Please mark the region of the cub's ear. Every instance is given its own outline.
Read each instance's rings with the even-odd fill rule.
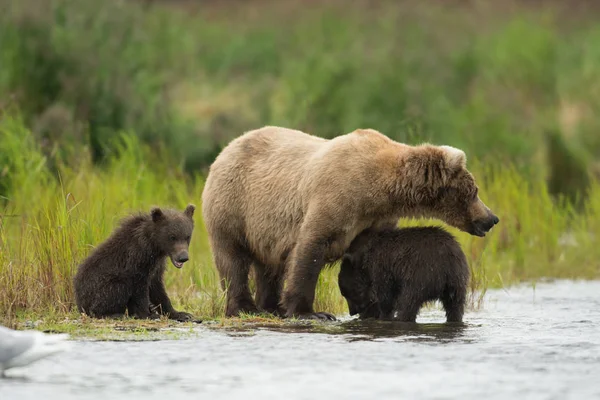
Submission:
[[[184,214],[191,219],[193,217],[195,209],[195,206],[192,204],[188,204],[184,211]]]
[[[346,265],[343,266],[353,266],[354,260],[355,262],[355,257],[353,257],[353,255],[349,253],[345,253],[342,257],[341,262]]]
[[[164,216],[164,215],[162,211],[159,207],[153,207],[150,213],[153,221],[156,222],[160,221]]]
[[[466,168],[466,154],[461,150],[451,146],[444,145],[439,147],[443,151],[445,164],[452,170],[461,169]]]

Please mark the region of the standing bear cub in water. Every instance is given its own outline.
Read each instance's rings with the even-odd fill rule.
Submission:
[[[97,318],[122,316],[127,309],[129,315],[138,318],[160,318],[156,311],[178,321],[185,321],[193,318],[192,314],[176,311],[173,307],[167,294],[163,281],[167,256],[175,267],[181,268],[188,259],[188,250],[194,226],[193,215],[196,207],[190,203],[183,212],[155,207],[149,213],[131,216],[123,220],[120,225],[109,238],[97,247],[81,264],[74,278],[74,286],[76,302],[79,311]]]
[[[351,315],[359,314],[360,318],[392,319],[407,322],[414,322],[421,307],[426,301],[441,300],[448,322],[462,322],[470,273],[466,258],[459,244],[451,234],[439,227],[411,227],[363,231],[352,243],[342,260],[338,281],[342,295],[346,298]]]

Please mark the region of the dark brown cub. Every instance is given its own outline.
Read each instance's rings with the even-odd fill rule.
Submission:
[[[170,318],[183,321],[193,319],[192,315],[174,310],[166,291],[163,280],[167,257],[175,267],[180,268],[189,258],[188,250],[194,226],[193,217],[196,206],[189,204],[183,212],[155,207],[148,213],[131,216],[123,220],[118,228],[86,258],[79,267],[74,279],[75,299],[79,311],[98,318],[123,315],[127,311],[129,315],[139,318],[158,318],[157,312]]]
[[[466,258],[459,244],[451,234],[439,227],[410,227],[363,231],[351,244],[343,259],[338,279],[341,292],[347,301],[351,315],[359,314],[361,318],[393,319],[408,322],[415,322],[418,312],[425,302],[438,300],[442,302],[448,322],[462,322],[470,273]]]

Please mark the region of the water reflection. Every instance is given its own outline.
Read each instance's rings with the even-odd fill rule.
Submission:
[[[345,333],[351,335],[347,340],[351,342],[356,341],[371,341],[379,339],[401,339],[406,341],[421,342],[450,342],[459,340],[465,341],[465,331],[469,326],[464,323],[411,323],[392,321],[365,320],[363,321],[353,320],[342,324]]]
[[[19,383],[26,383],[33,382],[32,379],[27,376],[12,375],[7,373],[6,375],[0,378],[4,381],[8,382]]]
[[[36,363],[22,372],[6,371],[17,379],[0,380],[0,399],[97,400],[142,397],[146,400],[178,400],[193,397],[221,400],[257,398],[297,400],[341,397],[347,399],[445,398],[470,399],[491,398],[600,399],[600,335],[597,328],[600,324],[600,282],[563,282],[536,285],[535,291],[527,286],[487,292],[484,309],[466,313],[465,324],[447,324],[442,311],[427,310],[413,323],[349,319],[328,323],[306,321],[247,325],[225,329],[217,324],[202,324],[194,328],[194,335],[181,340],[165,340],[158,342],[112,342],[78,341],[73,343],[73,351]]]
[[[256,330],[264,330],[273,332],[294,334],[305,333],[339,335],[349,342],[364,341],[374,341],[382,339],[393,339],[400,341],[423,342],[439,343],[456,341],[467,342],[472,342],[474,338],[465,336],[466,330],[475,326],[464,323],[413,323],[394,321],[381,321],[373,319],[363,320],[353,319],[334,323],[287,323],[279,325],[262,323],[236,327],[231,327],[227,329],[228,336],[237,337],[252,336]]]

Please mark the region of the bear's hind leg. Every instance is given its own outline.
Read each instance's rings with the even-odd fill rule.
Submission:
[[[258,262],[254,262],[254,272],[256,287],[256,304],[258,305],[259,309],[276,315],[282,316],[284,312],[279,305],[281,298],[281,294],[283,287],[283,267],[274,267],[266,266]]]
[[[83,309],[86,314],[94,318],[115,318],[124,316],[126,311],[131,292],[128,286],[123,283],[113,283],[95,286],[94,291],[87,291],[86,296],[94,297],[87,299],[88,307]]]
[[[446,313],[447,322],[462,322],[463,318],[466,299],[466,288],[458,288],[448,287],[446,289],[441,297],[441,300]]]
[[[252,259],[248,251],[243,247],[227,239],[215,240],[212,247],[214,258],[214,262],[219,273],[223,290],[227,290],[227,300],[225,313],[227,317],[238,316],[240,312],[251,313],[258,313],[258,310],[251,295],[249,288],[249,275]]]

